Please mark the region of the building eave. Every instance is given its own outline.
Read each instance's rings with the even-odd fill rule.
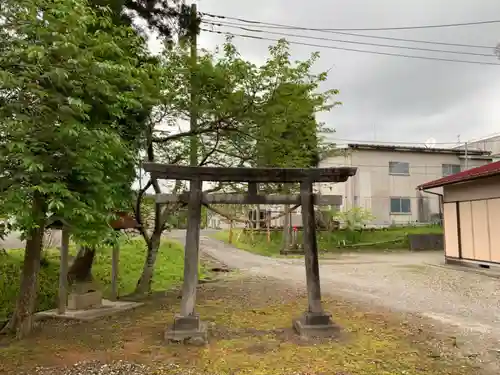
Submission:
[[[500,161],[491,163],[482,166],[470,169],[448,176],[432,181],[422,184],[417,187],[418,190],[424,190],[458,184],[477,180],[500,175]]]
[[[355,150],[378,151],[406,152],[421,153],[442,154],[465,155],[465,150],[449,148],[441,148],[421,147],[415,146],[393,145],[364,144],[350,143],[346,146],[350,149]],[[466,153],[471,156],[488,156],[492,153],[488,151],[474,150],[470,150]]]

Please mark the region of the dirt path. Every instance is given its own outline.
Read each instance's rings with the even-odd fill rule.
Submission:
[[[15,249],[25,248],[25,242],[21,240],[21,232],[12,232],[6,236],[4,240],[0,240],[0,249],[6,249],[4,250]],[[61,230],[51,230],[51,234],[50,241],[53,246],[60,246],[61,240]]]
[[[338,259],[322,261],[320,267],[323,293],[345,297],[368,304],[384,307],[420,318],[424,318],[445,334],[456,337],[457,344],[466,356],[478,356],[489,362],[500,362],[500,279],[452,268],[442,267],[442,254],[436,253],[403,254],[360,254],[343,256]],[[274,277],[301,285],[305,284],[305,273],[302,259],[284,259],[268,258],[243,251],[208,237],[211,232],[203,232],[200,245],[203,252],[223,262],[229,267],[244,270],[254,275]],[[170,236],[183,241],[184,232],[173,232]]]

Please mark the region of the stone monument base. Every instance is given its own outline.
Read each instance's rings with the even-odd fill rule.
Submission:
[[[82,293],[84,294],[76,293],[69,293],[67,305],[68,310],[84,310],[97,308],[102,306],[102,291],[91,291],[93,292]]]
[[[93,282],[78,282],[73,286],[71,291],[68,296],[67,306],[68,310],[81,310],[92,309],[97,308],[102,306],[102,300],[103,296],[97,285]]]
[[[326,338],[328,337],[333,338],[339,335],[341,328],[331,320],[331,315],[327,313],[316,313],[306,312],[299,318],[293,321],[293,326],[295,330],[301,337],[308,338],[312,338],[316,337],[321,338]]]
[[[200,320],[198,315],[185,316],[177,315],[174,318],[174,322],[172,326],[167,329],[164,335],[166,342],[181,343],[200,346],[208,343],[208,336],[207,323],[200,321]]]
[[[123,301],[111,301],[103,299],[102,302],[102,306],[83,310],[68,310],[60,315],[57,309],[39,312],[35,314],[35,318],[41,320],[49,318],[53,319],[70,320],[88,322],[105,317],[111,316],[137,308],[143,305],[142,303]]]

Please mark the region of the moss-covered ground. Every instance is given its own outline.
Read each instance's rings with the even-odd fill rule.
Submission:
[[[299,339],[291,328],[292,319],[302,313],[306,306],[304,291],[274,280],[259,278],[248,278],[241,274],[224,274],[222,282],[200,285],[198,296],[198,313],[210,326],[210,342],[205,348],[164,343],[163,334],[179,307],[179,291],[173,291],[157,296],[135,311],[90,323],[65,323],[53,321],[44,322],[32,338],[18,342],[0,339],[0,373],[13,374],[39,366],[63,366],[86,360],[114,361],[123,360],[148,364],[156,374],[244,374],[361,375],[473,375],[480,374],[478,369],[456,359],[444,349],[438,354],[433,344],[440,340],[427,331],[386,311],[371,310],[337,299],[325,299],[325,309],[333,314],[333,318],[342,328],[341,336],[333,340],[310,341]]]

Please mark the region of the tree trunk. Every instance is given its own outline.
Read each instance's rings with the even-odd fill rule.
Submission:
[[[154,232],[152,235],[151,240],[147,242],[147,254],[141,276],[138,281],[135,289],[134,294],[148,294],[151,290],[152,279],[153,279],[155,265],[159,249],[161,240],[161,232]]]
[[[38,275],[39,273],[45,226],[45,203],[43,197],[36,192],[33,201],[33,216],[35,220],[36,227],[31,229],[26,243],[20,288],[14,312],[10,320],[1,332],[8,333],[16,332],[16,337],[20,339],[25,337],[32,332],[38,282]]]
[[[291,217],[292,213],[290,211],[290,205],[284,205],[284,214],[285,212],[283,223],[283,244],[282,242],[283,250],[285,251],[289,250],[291,246],[291,237],[292,233],[291,232],[292,222]],[[291,185],[287,184],[283,184],[283,191],[286,195],[290,194]]]
[[[92,268],[96,253],[96,249],[94,248],[82,246],[79,250],[69,269],[68,274],[68,285],[73,285],[74,283],[78,283],[91,282],[93,278],[92,277]]]
[[[231,244],[233,243],[233,229],[234,223],[233,225],[233,220],[230,220],[230,226],[228,238],[228,243]]]
[[[287,251],[290,247],[291,239],[291,235],[290,231],[291,221],[290,219],[291,213],[287,211],[291,210],[289,205],[285,205],[284,207],[284,211],[286,214],[284,215],[283,232],[283,250]]]
[[[267,242],[270,243],[271,241],[271,234],[270,229],[271,221],[270,219],[271,215],[269,210],[266,210],[265,214],[266,216],[266,220],[267,238]]]

